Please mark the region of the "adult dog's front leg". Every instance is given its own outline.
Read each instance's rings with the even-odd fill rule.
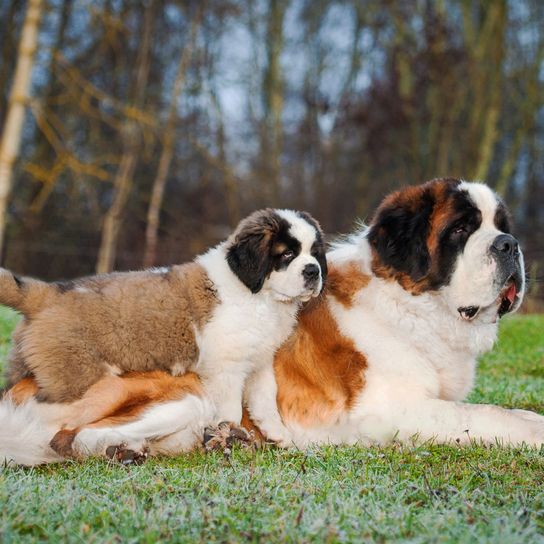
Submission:
[[[520,410],[510,410],[492,405],[481,405],[431,399],[423,401],[403,404],[398,402],[390,405],[391,411],[386,414],[376,415],[376,419],[370,418],[374,432],[377,428],[376,423],[385,423],[384,416],[387,421],[385,426],[398,440],[407,441],[415,438],[419,441],[434,440],[439,443],[457,443],[466,444],[472,441],[487,443],[500,443],[504,445],[519,445],[524,444],[538,446],[544,444],[544,416],[531,412]],[[361,426],[362,432],[366,425]]]

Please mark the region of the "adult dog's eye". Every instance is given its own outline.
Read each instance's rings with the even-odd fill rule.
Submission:
[[[290,260],[294,257],[294,252],[290,250],[286,250],[280,255],[281,259],[285,261]]]
[[[456,226],[452,231],[452,234],[457,235],[463,234],[468,232],[466,227],[461,225],[460,226]]]

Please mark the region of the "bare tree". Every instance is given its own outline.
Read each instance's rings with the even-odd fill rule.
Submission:
[[[146,242],[143,263],[144,267],[150,267],[155,263],[158,238],[158,233],[160,214],[166,182],[174,151],[174,140],[177,116],[177,103],[185,82],[186,74],[192,54],[198,26],[200,21],[201,13],[200,10],[191,24],[190,37],[188,43],[182,50],[172,91],[166,124],[163,134],[163,146],[155,178],[153,182],[150,202],[147,213]]]
[[[116,248],[125,208],[132,186],[134,172],[139,157],[139,153],[141,137],[139,124],[133,117],[128,117],[122,128],[122,136],[124,149],[114,181],[114,188],[113,201],[104,218],[101,241],[96,269],[97,273],[109,272],[114,268],[116,253]],[[133,105],[136,109],[141,108],[145,97],[145,92],[149,74],[151,40],[156,1],[149,1],[144,14],[142,38],[136,68]]]
[[[2,258],[8,197],[11,188],[13,165],[18,156],[21,140],[21,136],[27,100],[38,37],[39,26],[42,14],[43,5],[42,0],[30,0],[28,6],[21,34],[17,64],[15,70],[6,119],[0,144],[0,262]]]
[[[267,62],[264,73],[263,86],[264,124],[262,129],[261,154],[264,170],[264,180],[268,186],[265,194],[269,195],[270,202],[277,206],[280,198],[280,191],[281,157],[283,142],[283,133],[282,118],[284,102],[284,83],[282,74],[281,57],[284,45],[284,20],[289,0],[270,0],[267,18],[266,43],[266,54]]]

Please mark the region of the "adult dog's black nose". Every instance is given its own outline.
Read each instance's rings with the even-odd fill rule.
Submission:
[[[519,253],[519,244],[517,240],[512,236],[508,234],[501,234],[495,238],[490,248],[493,253],[500,257],[515,256]]]
[[[317,280],[319,277],[320,271],[319,267],[315,264],[307,264],[303,269],[302,274],[305,281],[309,282]]]

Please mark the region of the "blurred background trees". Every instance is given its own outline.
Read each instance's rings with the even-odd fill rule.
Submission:
[[[544,274],[544,183],[544,4],[538,0],[337,0],[145,0],[49,0],[44,3],[20,152],[14,166],[2,265],[23,273],[52,278],[184,261],[227,235],[231,227],[247,212],[264,205],[304,208],[317,215],[330,235],[351,230],[356,218],[365,219],[384,194],[397,186],[446,175],[485,180],[507,199],[525,247],[530,275],[537,280]],[[0,4],[0,128],[5,125],[23,25],[31,0],[4,0]],[[539,281],[532,285],[533,300],[538,300]]]

